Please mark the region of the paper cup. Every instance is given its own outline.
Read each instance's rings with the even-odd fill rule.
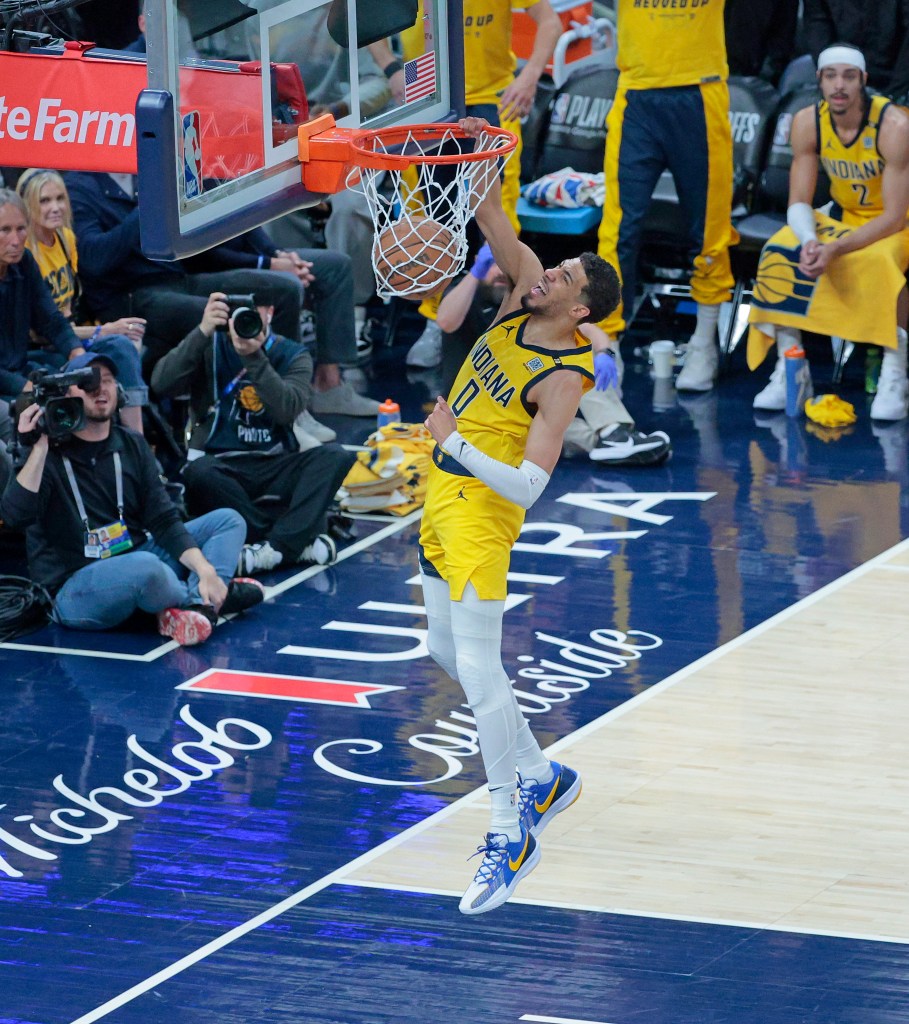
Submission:
[[[675,342],[669,340],[660,340],[652,342],[649,349],[654,377],[660,379],[671,378],[673,374]]]

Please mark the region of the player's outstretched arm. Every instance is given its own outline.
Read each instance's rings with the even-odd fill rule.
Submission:
[[[490,246],[496,263],[514,285],[514,294],[522,295],[539,280],[543,272],[542,264],[534,252],[519,240],[511,223],[502,206],[501,183],[497,173],[493,167],[492,181],[484,199],[479,206],[475,215],[476,222]],[[469,117],[461,120],[458,125],[472,137],[479,138],[489,124],[484,118]]]

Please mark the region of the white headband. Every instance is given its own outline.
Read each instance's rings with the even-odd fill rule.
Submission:
[[[835,45],[827,48],[820,53],[817,66],[818,72],[833,64],[845,64],[859,68],[863,73],[867,70],[864,56],[860,50],[848,45]]]

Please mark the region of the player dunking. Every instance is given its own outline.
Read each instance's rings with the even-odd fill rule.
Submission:
[[[449,403],[440,397],[425,424],[436,441],[421,533],[420,567],[429,627],[429,650],[436,662],[463,686],[474,719],[491,795],[491,827],[478,851],[483,859],[459,906],[462,913],[475,914],[494,909],[508,898],[521,878],[532,870],[540,856],[536,838],[553,816],[577,800],[582,784],[576,771],[545,758],[519,707],[501,660],[502,625],[510,554],[522,526],[525,511],[539,498],[559,457],[564,432],[576,413],[582,394],[596,383],[604,387],[615,381],[615,365],[608,352],[592,357],[590,345],[578,332],[579,324],[599,321],[615,308],[620,298],[618,274],[608,262],[589,252],[546,271],[533,251],[519,241],[501,203],[501,186],[497,178],[475,217],[510,285],[495,324],[478,339],[453,385]],[[459,125],[477,138],[488,122],[468,117]]]

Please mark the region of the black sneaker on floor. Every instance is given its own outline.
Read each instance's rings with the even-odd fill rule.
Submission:
[[[228,594],[220,610],[221,615],[231,614],[241,612],[262,603],[265,595],[265,587],[257,580],[250,578],[239,577],[233,579],[228,585]]]
[[[327,532],[332,539],[346,543],[353,541],[356,537],[357,533],[356,523],[351,517],[347,516],[340,512],[333,512],[327,516]]]
[[[597,445],[590,451],[589,458],[596,462],[607,462],[612,465],[660,465],[670,457],[672,450],[670,438],[664,431],[658,431],[648,434],[638,431],[626,424],[616,423],[601,430]]]

